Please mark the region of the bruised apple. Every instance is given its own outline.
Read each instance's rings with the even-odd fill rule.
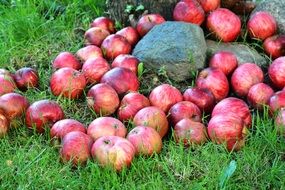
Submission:
[[[173,126],[181,120],[185,118],[187,118],[193,121],[200,122],[201,120],[201,112],[199,108],[193,103],[188,101],[182,101],[175,104],[170,108],[169,113],[169,119]]]
[[[73,119],[64,119],[56,122],[51,128],[50,133],[50,137],[53,139],[59,139],[59,140],[63,139],[65,135],[73,131],[79,131],[85,133],[86,133],[86,129],[84,125],[78,121]]]
[[[7,118],[8,119],[11,121],[12,120],[15,118],[20,117],[23,115],[29,106],[29,103],[27,99],[23,96],[17,93],[9,93],[2,95],[0,98],[0,110],[2,110]]]
[[[180,21],[201,25],[205,19],[205,13],[203,9],[199,3],[195,0],[182,0],[177,3],[173,11],[173,19],[176,21]]]
[[[138,22],[136,28],[140,36],[142,37],[148,33],[155,25],[158,25],[166,21],[165,20],[160,14],[146,14],[141,17]]]
[[[187,89],[186,90],[183,95],[183,99],[186,101],[189,101],[197,105],[201,111],[210,112],[211,112],[215,104],[215,98],[212,93],[209,90],[205,89],[201,89],[197,87],[191,87]]]
[[[231,84],[234,92],[240,97],[246,97],[248,93],[250,88],[255,84],[263,82],[264,76],[263,72],[259,66],[253,63],[245,63],[241,65],[233,72],[231,79]]]
[[[118,55],[123,54],[127,54],[131,53],[132,47],[125,37],[122,36],[117,34],[111,34],[113,35],[109,35],[107,38],[106,37],[102,43],[101,47],[103,54],[104,55],[106,59],[111,60],[115,59]]]
[[[244,123],[248,128],[251,127],[251,114],[248,106],[243,100],[233,97],[229,97],[219,102],[214,108],[212,112],[212,117],[214,117],[216,115],[224,115],[228,113],[233,113],[241,118]]]
[[[138,126],[134,128],[128,133],[128,134],[126,138],[133,144],[136,150],[136,155],[141,155],[150,156],[156,153],[160,153],[163,145],[162,142],[161,136],[159,134],[156,130],[150,127],[144,126]]]
[[[229,85],[228,80],[226,76],[223,72],[218,69],[212,68],[206,68],[200,72],[196,81],[196,86],[201,89],[206,89],[210,91],[213,95],[214,96],[216,101],[220,101],[226,97],[228,97],[227,96],[229,92]]]
[[[96,114],[102,115],[102,116],[106,115],[110,115],[116,111],[116,110],[119,106],[120,101],[117,93],[112,87],[107,84],[96,84],[88,91],[87,96],[87,102],[88,106],[94,110]]]
[[[85,164],[87,161],[91,156],[91,150],[92,144],[93,142],[91,137],[84,133],[80,131],[73,131],[71,132],[66,134],[63,139],[62,142],[60,152],[61,159],[63,163],[67,163],[70,162],[75,166],[83,164]]]
[[[176,88],[175,87],[168,84],[161,84],[153,89],[150,94],[149,97],[150,102],[152,106],[155,106],[159,108],[166,113],[169,111],[170,107],[179,102],[183,100],[183,97],[180,91]]]
[[[137,92],[130,92],[123,97],[121,101],[120,106],[118,110],[118,118],[122,121],[126,121],[131,119],[135,116],[138,111],[145,107],[151,106],[149,101],[148,98],[141,94]]]
[[[125,68],[129,69],[137,75],[138,71],[138,68],[139,60],[135,57],[131,55],[127,54],[122,54],[118,56],[117,56],[112,63],[112,68],[119,67]]]
[[[208,134],[211,140],[216,143],[219,144],[225,144],[226,148],[230,151],[235,150],[239,150],[244,146],[245,142],[245,138],[247,133],[247,129],[244,124],[244,123],[240,117],[239,117],[234,113],[228,113],[226,114],[222,114],[213,116],[209,122],[207,129],[208,130]]]
[[[99,138],[103,136],[113,136],[126,137],[127,133],[127,130],[123,123],[117,119],[112,117],[99,117],[91,122],[87,130],[87,134],[95,141]]]
[[[81,72],[71,68],[61,68],[52,74],[50,81],[50,87],[52,92],[55,96],[59,96],[61,95],[67,98],[74,99],[75,99],[81,96],[86,85],[86,80],[84,76]]]
[[[191,119],[185,118],[181,120],[174,126],[174,137],[176,142],[179,143],[183,143],[185,147],[186,146],[189,146],[195,144],[201,145],[205,143],[207,140],[207,133],[206,128],[203,123],[192,121]]]
[[[92,156],[94,160],[98,161],[99,165],[105,167],[110,167],[117,171],[121,171],[122,169],[130,166],[133,159],[135,155],[135,148],[132,144],[131,142],[124,138],[116,136],[103,136],[96,140],[92,147],[91,152]]]
[[[56,102],[49,100],[40,100],[35,102],[29,106],[26,112],[26,126],[29,128],[35,128],[37,132],[42,133],[44,132],[46,126],[47,127],[52,127],[53,124],[58,121],[64,118],[64,114],[62,109]]]
[[[66,67],[72,68],[76,70],[82,69],[81,68],[82,66],[80,62],[72,53],[68,52],[61,52],[61,53],[57,55],[57,56],[54,60],[52,64],[52,66],[54,69],[58,69]]]
[[[137,113],[134,117],[133,122],[135,126],[146,126],[154,128],[160,135],[162,139],[167,133],[169,128],[169,127],[167,118],[165,113],[160,109],[154,106],[148,106],[150,107],[146,107],[137,112]]]
[[[105,83],[109,85],[115,89],[119,95],[122,95],[128,92],[129,91],[137,91],[139,88],[139,82],[138,78],[135,73],[128,69],[119,67],[116,67],[105,73],[101,79],[101,83]]]
[[[86,61],[83,65],[82,69],[82,73],[83,73],[88,82],[92,84],[100,82],[100,81],[102,77],[106,72],[110,70],[110,67],[108,63],[104,58],[100,57],[96,58],[91,58]]]

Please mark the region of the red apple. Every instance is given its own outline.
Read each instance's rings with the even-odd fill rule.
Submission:
[[[92,108],[95,112],[95,113],[103,116],[106,115],[110,115],[114,113],[119,106],[120,101],[117,93],[112,87],[107,84],[97,84],[90,89],[87,94],[87,102],[88,106]]]
[[[148,15],[143,15],[139,20],[137,24],[136,28],[140,36],[143,37],[147,33],[156,25],[158,25],[166,21],[165,20],[160,14],[146,14]]]
[[[25,67],[16,71],[13,77],[16,84],[19,90],[25,90],[29,88],[34,88],[38,86],[38,83],[39,79],[38,72],[34,69]]]
[[[91,122],[87,130],[87,134],[95,141],[99,138],[103,136],[117,136],[125,138],[127,134],[127,130],[123,123],[117,119],[112,117],[99,117]]]
[[[18,117],[22,116],[22,114],[26,111],[29,106],[29,103],[27,99],[23,96],[19,94],[15,93],[8,93],[6,94],[1,96],[0,99],[0,110],[4,110],[3,111],[5,115],[10,121],[15,118]]]
[[[222,0],[197,0],[200,4],[205,12],[207,13],[212,11],[220,7],[221,1]]]
[[[74,99],[78,98],[83,92],[84,89],[86,85],[86,80],[83,74],[80,72],[71,68],[61,68],[52,74],[50,81],[50,87],[52,92],[55,96],[59,96],[61,95],[67,98]]]
[[[192,23],[194,24],[201,25],[205,19],[205,13],[203,9],[199,3],[195,0],[190,0],[184,1],[182,0],[177,3],[173,11],[173,19],[176,21],[182,21]]]
[[[126,54],[122,54],[118,56],[117,56],[112,63],[112,68],[119,67],[121,67],[129,69],[137,75],[138,71],[138,68],[139,60],[135,57],[131,55]]]
[[[9,121],[0,111],[0,138],[4,137],[8,132],[9,128]]]
[[[186,101],[189,101],[197,105],[201,111],[210,112],[211,112],[215,104],[215,98],[211,92],[209,90],[205,89],[201,89],[197,87],[192,87],[194,88],[187,88],[183,95],[183,99]]]
[[[115,31],[115,25],[114,21],[113,21],[110,19],[106,17],[100,17],[96,18],[91,24],[91,27],[97,27],[107,30],[111,33],[114,33]]]
[[[13,78],[12,78],[10,74],[0,74],[0,96],[4,94],[13,92],[16,88],[16,85]]]
[[[91,150],[92,144],[93,142],[91,137],[90,137],[86,134],[80,131],[73,131],[71,132],[66,134],[63,139],[60,151],[61,160],[65,163],[70,162],[72,162],[73,166],[82,165],[80,164],[85,164],[87,161],[91,156]]]
[[[137,43],[140,37],[136,29],[130,26],[126,27],[115,33],[122,36],[126,38],[129,43],[133,46],[135,46]]]
[[[125,37],[122,36],[117,34],[111,34],[113,35],[109,35],[102,43],[101,47],[103,54],[106,58],[106,59],[111,60],[115,59],[118,55],[123,54],[127,54],[131,53],[132,49],[132,47]]]
[[[181,143],[180,142],[184,144],[184,146],[189,146],[195,144],[201,145],[205,143],[207,140],[207,133],[206,128],[203,123],[193,121],[190,119],[186,118],[181,120],[175,125],[174,130],[174,137],[177,143]]]
[[[91,83],[91,84],[100,82],[100,81],[102,77],[106,72],[110,70],[110,67],[107,61],[103,58],[101,57],[97,57],[99,58],[91,58],[89,59],[83,64],[82,71],[88,82]]]
[[[62,109],[61,108],[56,102],[48,100],[39,100],[41,101],[37,101],[30,105],[26,112],[26,126],[29,128],[35,128],[39,133],[43,133],[45,129],[46,126],[50,127],[56,122],[64,118],[64,114]]]
[[[247,23],[247,29],[249,33],[251,38],[256,38],[262,40],[264,40],[269,37],[274,35],[276,33],[277,29],[277,24],[275,19],[269,12],[263,11],[259,11],[255,13],[249,18],[249,19]]]
[[[120,171],[124,168],[130,166],[133,159],[135,155],[135,149],[133,145],[126,139],[121,137],[115,136],[104,136],[100,138],[93,144],[91,151],[92,155],[94,159],[98,161],[99,165],[104,166],[102,167],[107,166],[112,168],[116,170],[116,171]]]
[[[201,114],[200,110],[194,103],[187,101],[182,101],[175,104],[170,108],[169,113],[169,118],[173,126],[181,120],[185,118],[188,118],[196,122],[201,122]]]
[[[273,89],[268,85],[263,83],[260,83],[256,84],[251,87],[247,96],[247,99],[249,103],[250,104],[255,108],[259,109],[259,110],[263,109],[264,106],[269,104],[268,103],[270,98],[274,93]]]
[[[150,107],[146,107],[137,112],[137,113],[134,117],[133,121],[135,126],[146,126],[154,128],[159,134],[160,134],[161,138],[165,136],[167,134],[169,127],[167,118],[165,113],[160,109],[154,106],[148,106]]]
[[[76,52],[76,56],[83,62],[87,61],[88,59],[93,58],[103,57],[103,54],[100,48],[96,46],[92,45],[89,45],[80,49]]]
[[[237,58],[234,53],[227,51],[218,51],[220,52],[216,52],[211,58],[209,63],[209,67],[214,68],[220,69],[224,74],[228,76],[229,75],[238,67],[238,62]]]
[[[284,136],[285,136],[285,109],[281,109],[278,114],[276,118],[275,119],[275,126],[277,127],[277,131]]]
[[[228,96],[229,90],[229,84],[226,76],[223,72],[218,69],[210,68],[206,68],[200,72],[196,81],[196,85],[198,88],[205,89],[209,90],[213,95],[214,96],[216,101],[219,101],[223,99]]]
[[[285,35],[277,35],[269,37],[264,41],[263,46],[264,50],[268,56],[270,56],[274,59],[279,58],[277,57],[285,56]]]
[[[141,155],[150,156],[154,154],[155,153],[160,153],[163,145],[162,142],[162,140],[158,132],[154,129],[150,127],[144,126],[137,126],[130,131],[127,136],[127,140],[129,140],[134,146],[136,150],[136,155]]]
[[[268,69],[268,73],[269,77],[271,80],[274,86],[278,88],[279,89],[281,89],[285,87],[285,56],[275,59],[270,65]]]
[[[280,109],[285,107],[285,91],[281,90],[283,91],[279,91],[272,95],[269,100],[269,105],[271,113],[272,114],[280,110]]]
[[[234,113],[228,113],[226,114],[222,114],[213,116],[209,122],[207,129],[208,130],[208,134],[211,140],[216,143],[219,144],[225,144],[228,150],[230,151],[235,150],[239,150],[244,146],[247,130],[241,118],[239,117]]]
[[[248,106],[243,100],[233,97],[229,97],[219,102],[214,108],[212,112],[212,117],[216,116],[217,115],[225,115],[228,113],[233,113],[240,117],[244,123],[247,127],[251,127],[251,114]]]
[[[81,69],[82,66],[78,59],[71,53],[69,52],[61,52],[54,60],[52,66],[54,69],[58,69],[66,67],[72,68],[76,70],[77,70]]]
[[[224,42],[231,42],[237,39],[241,31],[241,21],[239,17],[234,13],[228,9],[224,8],[219,8],[211,12],[207,18],[207,27],[209,31],[213,33],[216,37]]]
[[[130,92],[123,97],[121,101],[120,106],[118,110],[118,118],[122,121],[126,121],[131,119],[135,116],[138,111],[145,107],[151,106],[150,105],[150,103],[148,99],[143,95],[139,93],[135,92]]]
[[[86,129],[84,125],[78,121],[73,119],[64,119],[56,122],[51,128],[50,133],[50,137],[53,139],[63,139],[65,135],[73,131],[79,131],[85,133],[86,133]]]
[[[233,90],[238,96],[242,97],[246,97],[248,93],[250,88],[255,84],[263,82],[264,77],[263,72],[259,66],[253,63],[245,63],[241,65],[233,72],[231,79],[231,83]]]
[[[101,79],[101,83],[105,83],[109,85],[115,89],[119,95],[122,95],[128,92],[129,91],[137,91],[139,88],[139,81],[135,73],[128,69],[119,67],[116,67],[105,73]]]
[[[166,113],[167,113],[172,106],[178,102],[179,102],[183,100],[183,97],[180,91],[176,88],[175,87],[168,84],[162,84],[153,89],[150,94],[149,97],[150,102],[152,106],[155,106],[159,108]]]
[[[91,28],[90,28],[85,32],[84,37],[86,42],[85,43],[85,44],[90,45],[100,46],[105,38],[111,34],[108,31],[108,30],[97,27],[93,27]]]

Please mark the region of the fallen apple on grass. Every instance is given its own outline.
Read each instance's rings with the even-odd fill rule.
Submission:
[[[66,134],[63,139],[61,144],[60,155],[62,162],[65,163],[71,162],[73,166],[76,166],[81,165],[86,163],[89,158],[91,158],[91,150],[92,144],[93,142],[91,137],[84,133],[80,131],[74,131]]]
[[[16,88],[16,85],[14,80],[10,74],[0,74],[0,96],[4,94],[13,92]]]
[[[114,113],[117,109],[119,107],[120,101],[117,92],[112,87],[107,84],[103,84],[105,83],[101,84],[97,84],[95,85],[88,91],[87,96],[87,103],[90,108],[94,110],[95,113],[101,116],[110,115]]]
[[[84,76],[81,72],[71,68],[61,68],[53,73],[50,80],[50,87],[53,94],[53,95],[58,96],[62,96],[67,98],[74,99],[79,98],[83,92],[83,91],[86,86],[86,80]]]
[[[36,129],[37,132],[42,133],[45,131],[45,127],[52,127],[52,125],[58,121],[63,119],[64,117],[64,113],[62,109],[56,102],[49,100],[40,100],[33,103],[27,108],[25,119],[26,117],[26,126],[31,129]]]
[[[121,171],[124,168],[126,168],[130,166],[135,155],[136,150],[132,143],[130,142],[126,139],[121,137],[115,136],[103,136],[96,140],[92,147],[91,152],[93,159],[97,161],[101,167],[109,167],[117,171]]]
[[[150,107],[146,107],[137,112],[137,113],[134,117],[133,122],[135,126],[146,126],[154,128],[160,135],[162,139],[167,133],[169,128],[169,127],[167,118],[165,113],[160,109],[154,106],[148,106]]]
[[[139,34],[136,29],[130,26],[126,27],[122,29],[115,33],[122,36],[126,38],[129,43],[134,47],[137,43],[138,42],[140,37]]]
[[[178,102],[182,101],[183,99],[183,97],[180,91],[175,87],[171,85],[167,84],[161,84],[153,89],[150,94],[149,97],[150,102],[152,106],[155,106],[159,108],[166,113],[167,113],[172,106]]]
[[[82,72],[87,80],[88,83],[94,84],[100,82],[100,81],[102,77],[106,72],[110,70],[110,67],[108,63],[104,58],[100,57],[96,58],[91,58],[86,61],[83,65],[82,68]]]
[[[3,113],[0,112],[0,138],[4,137],[8,132],[10,123],[9,124],[9,120],[5,117]]]
[[[264,41],[263,46],[265,53],[269,56],[273,58],[271,59],[275,59],[282,56],[285,56],[285,35],[276,35],[269,37]]]
[[[89,59],[94,58],[103,57],[103,54],[100,48],[94,45],[89,45],[80,49],[76,52],[76,56],[83,62],[87,61]]]
[[[234,53],[233,53],[229,51],[218,51],[220,52],[216,52],[211,58],[209,62],[209,67],[214,68],[220,69],[226,76],[229,76],[238,66],[238,62],[237,58]]]
[[[15,82],[18,88],[19,89],[23,91],[27,90],[29,88],[34,88],[38,86],[39,81],[39,77],[38,73],[35,69],[26,67],[17,70],[13,76]]]
[[[281,89],[285,87],[285,56],[275,59],[269,66],[268,71],[268,73],[269,77],[273,84],[275,88]]]
[[[270,98],[269,101],[270,112],[271,114],[275,114],[281,109],[285,107],[285,91],[282,90],[282,91],[275,92]]]
[[[196,122],[188,118],[187,118],[180,120],[174,127],[174,137],[176,142],[179,143],[183,143],[185,147],[186,146],[196,145],[200,145],[204,144],[207,140],[207,132],[206,128],[203,123],[197,122]]]
[[[215,10],[220,7],[221,3],[221,0],[197,0],[202,7],[206,14],[207,13],[208,13]]]
[[[152,156],[152,155],[156,153],[157,154],[161,152],[162,146],[163,146],[161,137],[158,132],[154,129],[150,127],[144,126],[137,126],[131,130],[128,134],[126,138],[133,144],[136,150],[136,155]]]
[[[112,68],[119,67],[120,67],[124,68],[129,69],[137,75],[138,73],[138,68],[139,60],[135,57],[131,55],[127,54],[122,54],[118,56],[117,56],[112,63]]]
[[[268,85],[264,83],[260,83],[253,85],[249,90],[249,92],[247,96],[247,99],[250,105],[255,108],[261,110],[265,107],[264,106],[268,105],[269,100],[274,93],[273,89]]]
[[[95,18],[91,24],[91,27],[97,27],[107,30],[111,33],[114,33],[115,31],[115,25],[114,21],[109,18],[105,17],[98,17],[96,18]]]
[[[95,141],[99,138],[103,136],[118,136],[124,138],[125,138],[127,134],[127,130],[123,123],[119,120],[115,118],[111,117],[99,117],[91,122],[87,130],[87,134]]]
[[[52,64],[52,66],[54,70],[66,67],[72,68],[76,70],[82,69],[81,68],[82,66],[80,62],[72,53],[68,52],[62,52],[57,55],[57,56],[54,60]]]
[[[139,20],[136,27],[137,31],[141,37],[142,37],[148,33],[155,25],[158,25],[166,21],[165,20],[160,14],[145,14],[147,15],[143,15]]]
[[[90,28],[86,31],[84,35],[85,43],[86,45],[90,45],[101,46],[102,43],[106,37],[110,35],[110,32],[109,34],[108,30],[97,27],[93,27],[91,28]]]
[[[121,101],[120,106],[118,110],[118,118],[122,121],[127,121],[133,119],[133,118],[139,110],[143,109],[142,108],[150,106],[150,102],[149,102],[148,98],[141,94],[137,92],[130,92],[123,97]]]

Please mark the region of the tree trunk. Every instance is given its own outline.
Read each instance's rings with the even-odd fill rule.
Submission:
[[[136,21],[142,14],[151,13],[158,13],[162,15],[166,20],[172,20],[172,13],[174,8],[176,4],[179,0],[123,0],[107,0],[106,3],[109,17],[119,22],[124,26],[129,25],[135,25]],[[241,15],[248,14],[254,9],[255,5],[255,0],[221,0],[222,7],[228,8],[236,13]],[[134,10],[143,4],[144,10],[140,10],[136,11]],[[130,8],[127,8],[128,4]]]

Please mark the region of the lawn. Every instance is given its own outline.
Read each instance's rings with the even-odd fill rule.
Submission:
[[[48,133],[41,135],[27,129],[23,121],[19,121],[18,128],[11,129],[6,137],[0,140],[0,189],[113,189],[243,189],[285,189],[285,164],[284,160],[285,142],[284,138],[277,135],[273,122],[266,112],[258,113],[254,111],[253,116],[253,124],[246,142],[246,146],[240,152],[229,152],[222,146],[209,142],[204,145],[186,149],[179,145],[175,144],[171,135],[164,139],[164,144],[162,153],[149,158],[141,157],[136,157],[130,168],[117,173],[109,169],[102,168],[92,159],[86,165],[74,169],[69,165],[62,164],[59,159],[58,148],[51,145]],[[21,67],[28,66],[38,69],[40,77],[40,85],[38,89],[30,89],[24,93],[17,91],[25,96],[32,102],[43,99],[49,99],[57,101],[65,111],[66,118],[74,118],[87,125],[97,117],[87,108],[84,96],[78,100],[72,101],[62,98],[58,98],[52,95],[49,88],[49,79],[52,73],[51,62],[59,52],[64,51],[76,52],[83,44],[83,35],[92,20],[103,13],[104,2],[97,0],[52,1],[28,0],[7,1],[0,0],[0,68],[6,68],[13,72]],[[143,77],[148,77],[145,73],[140,80],[143,84],[140,91],[147,95],[151,86],[144,83]]]

